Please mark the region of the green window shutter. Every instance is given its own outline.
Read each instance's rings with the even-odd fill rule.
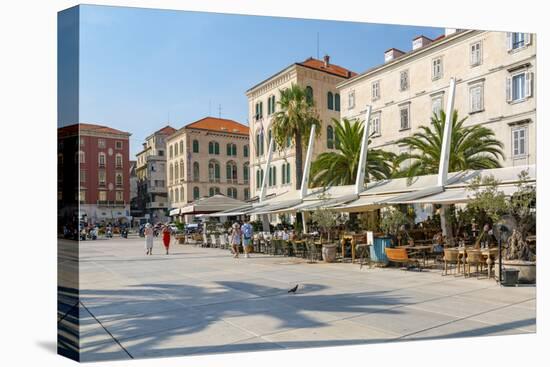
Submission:
[[[336,111],[340,111],[340,96],[337,92],[335,95],[335,109]]]

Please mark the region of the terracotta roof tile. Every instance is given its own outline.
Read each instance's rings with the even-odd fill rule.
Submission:
[[[164,127],[155,132],[155,134],[161,134],[170,135],[176,132],[178,130],[168,125]]]
[[[189,124],[184,127],[186,129],[190,128],[193,129],[197,129],[214,131],[230,133],[242,134],[249,135],[249,127],[238,122],[232,120],[220,118],[210,117],[206,117],[195,122]]]
[[[80,124],[75,124],[59,128],[58,130],[67,132],[72,131],[87,132],[98,133],[113,134],[126,135],[130,135],[130,133],[126,132],[106,126],[94,124],[86,123],[78,123]]]
[[[296,63],[299,65],[326,72],[335,75],[342,77],[349,78],[358,74],[354,72],[338,65],[333,64],[329,63],[325,68],[325,62],[311,57],[300,63]]]

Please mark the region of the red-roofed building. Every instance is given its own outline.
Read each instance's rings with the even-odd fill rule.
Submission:
[[[65,185],[59,185],[63,188],[58,193],[58,200],[76,200],[79,204],[79,218],[91,224],[106,222],[117,223],[126,222],[131,219],[130,214],[129,153],[129,141],[130,133],[122,131],[106,126],[87,123],[80,123],[58,129],[58,143],[61,148],[57,158],[61,166],[66,165],[73,160],[76,164],[71,166],[78,178],[74,177],[77,184],[78,190],[67,196],[67,192],[72,190]],[[62,181],[69,178],[72,173],[59,170],[65,173],[58,178]],[[68,147],[73,147],[73,157],[66,156]]]
[[[249,180],[249,161],[250,157],[249,138],[249,127],[233,120],[213,117],[206,117],[186,125],[167,138],[167,163],[166,172],[171,215],[175,217],[180,217],[181,209],[190,203],[202,197],[215,195],[220,193],[238,200],[246,200],[250,199]],[[188,222],[192,218],[186,218]]]
[[[246,93],[248,98],[251,141],[251,188],[252,197],[258,196],[261,189],[270,138],[271,118],[278,108],[277,103],[280,98],[280,90],[287,88],[294,84],[306,89],[313,101],[322,123],[320,134],[314,145],[313,160],[318,154],[336,148],[334,129],[332,120],[340,118],[341,97],[335,85],[355,76],[355,72],[331,62],[330,56],[326,55],[322,60],[311,57],[301,62],[294,63],[250,88]],[[268,174],[267,195],[279,194],[296,188],[297,184],[295,156],[295,149],[289,143],[288,148],[281,152],[277,150],[273,155],[271,170]]]
[[[152,223],[165,222],[168,218],[168,207],[169,209],[166,175],[166,139],[178,130],[168,125],[147,136],[143,144],[143,149],[136,154],[137,197],[135,203],[135,212],[136,220],[143,219]]]

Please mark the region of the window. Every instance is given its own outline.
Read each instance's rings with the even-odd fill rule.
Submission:
[[[259,188],[262,186],[263,178],[264,174],[263,169],[258,169],[256,172],[256,187]]]
[[[483,84],[476,84],[478,85],[471,86],[469,91],[470,95],[470,113],[473,113],[483,111],[484,107],[483,94]]]
[[[233,187],[229,187],[228,189],[227,187],[227,196],[232,198],[237,199],[237,189]]]
[[[173,183],[174,177],[174,167],[172,163],[171,162],[169,169],[169,182],[172,183]]]
[[[336,93],[335,96],[335,111],[340,111],[340,94]]]
[[[199,153],[199,141],[195,139],[192,143],[192,147],[193,153]]]
[[[79,200],[82,204],[83,203],[86,201],[86,191],[84,190],[79,190]]]
[[[237,148],[236,144],[232,143],[228,143],[226,147],[226,150],[227,156],[237,156]]]
[[[442,77],[443,75],[443,66],[442,57],[437,57],[432,60],[432,79],[438,79]]]
[[[275,111],[275,96],[273,95],[268,98],[268,115],[270,115],[274,113]]]
[[[523,48],[527,46],[531,43],[531,34],[527,33],[516,33],[508,32],[507,35],[507,45],[508,51],[518,50]]]
[[[290,172],[291,172],[290,163],[287,163],[286,168],[287,173],[286,171],[287,184],[290,184],[291,183],[291,179]]]
[[[80,147],[85,147],[85,140],[82,136],[79,140],[79,143]],[[62,149],[62,143],[60,143],[60,149]]]
[[[115,144],[115,149],[121,150],[123,147],[123,142],[121,141],[116,141]]]
[[[306,94],[306,100],[309,105],[312,105],[314,100],[313,97],[313,90],[311,86],[307,86],[305,90]]]
[[[99,186],[105,186],[106,184],[106,175],[105,170],[99,170],[98,173],[98,180]]]
[[[217,142],[211,142],[213,141],[209,142],[209,154],[219,155],[220,154],[219,147],[219,143]]]
[[[180,180],[179,179],[179,164],[176,160],[174,167],[174,176],[176,181]]]
[[[169,158],[172,158],[173,156],[173,147],[174,146],[170,145],[169,150]]]
[[[268,184],[270,187],[275,186],[276,186],[276,168],[277,167],[273,166],[269,168],[268,177]]]
[[[79,151],[78,155],[78,159],[80,163],[85,163],[85,152],[83,151]]]
[[[263,102],[257,102],[255,106],[255,119],[258,120],[262,119],[263,117]]]
[[[193,199],[196,200],[200,198],[200,189],[198,187],[194,187],[193,190]]]
[[[209,181],[212,182],[219,182],[220,180],[220,166],[218,162],[214,161],[210,161],[209,164]]]
[[[443,103],[443,96],[437,96],[432,98],[432,107],[431,112],[432,110],[432,117],[435,113],[436,116],[437,114],[438,118],[442,109]]]
[[[380,81],[377,81],[373,82],[371,87],[372,95],[372,100],[378,100],[380,97]]]
[[[470,45],[470,65],[472,66],[476,66],[481,64],[482,62],[482,57],[481,40]]]
[[[249,169],[249,164],[248,162],[243,165],[243,179],[245,184],[248,184],[249,182],[249,175],[250,167]]]
[[[355,93],[354,91],[350,91],[348,94],[348,109],[353,109],[355,106]]]
[[[328,127],[327,125],[327,148],[330,149],[334,149],[334,131],[333,127],[329,125]]]
[[[193,165],[193,180],[196,181],[200,181],[200,171],[199,164],[198,162],[194,162]]]
[[[177,143],[175,144],[174,145],[174,156],[178,156],[179,154],[179,150],[178,143]]]
[[[334,98],[333,93],[329,91],[327,94],[327,108],[330,110],[334,110]]]
[[[115,196],[115,200],[119,202],[123,202],[124,200],[123,196],[124,192],[119,190],[117,192],[116,190]]]
[[[525,100],[527,98],[532,96],[532,90],[533,76],[531,72],[523,71],[512,75],[507,80],[506,86],[507,100],[509,102],[517,102]]]
[[[380,117],[380,113],[378,113],[374,115],[371,117],[370,125],[371,123],[370,130],[370,134],[372,134],[374,136],[380,136],[381,134]]]
[[[210,187],[209,190],[209,196],[213,196],[220,193],[220,191],[219,187]]]
[[[181,154],[185,153],[184,152],[184,144],[182,139],[179,143],[180,153]]]
[[[264,153],[264,138],[263,129],[258,133],[256,135],[256,156],[262,156]]]
[[[102,148],[102,149],[106,148],[106,140],[104,139],[98,139],[98,148]]]
[[[81,183],[85,183],[86,181],[86,170],[80,170],[80,176],[79,180]]]
[[[408,104],[400,107],[400,129],[402,130],[409,129],[410,127],[410,105]]]
[[[516,158],[524,156],[527,154],[527,143],[526,139],[527,131],[526,127],[520,127],[512,130],[512,156]]]
[[[271,144],[272,136],[272,132],[273,131],[269,130],[268,135],[268,140],[269,144]],[[275,152],[276,150],[276,143],[274,140],[272,146],[272,151]]]
[[[243,156],[245,157],[249,157],[249,147],[248,145],[244,145],[243,148]]]
[[[183,181],[185,177],[185,175],[184,172],[185,174],[184,164],[183,160],[180,160],[180,177]]]
[[[233,183],[237,183],[238,177],[237,168],[237,164],[232,161],[228,161],[226,165],[226,176],[227,182]]]
[[[290,163],[283,163],[281,167],[282,177],[282,183],[283,185],[291,183],[290,182]]]
[[[116,157],[115,162],[116,168],[122,168],[123,166],[123,159],[122,154],[116,154]]]
[[[106,163],[106,155],[103,153],[99,153],[98,159],[98,163],[99,167],[105,167]]]
[[[158,150],[158,155],[162,157],[164,156],[164,150]]]
[[[249,188],[244,188],[244,200],[249,200],[250,198],[250,192]]]
[[[406,70],[400,72],[400,91],[404,91],[408,89],[409,87],[409,74],[408,70]]]
[[[123,185],[123,174],[121,172],[117,172],[115,176],[115,182],[117,187],[122,187]]]
[[[98,193],[98,200],[102,202],[108,201],[107,200],[107,191],[101,190]]]

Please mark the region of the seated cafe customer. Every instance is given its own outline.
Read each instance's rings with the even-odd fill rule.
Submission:
[[[436,233],[433,238],[433,246],[432,251],[435,253],[439,253],[443,252],[444,246],[444,237],[441,231],[440,231]]]
[[[482,231],[475,244],[475,248],[477,249],[482,248],[488,248],[493,246],[496,242],[491,226],[487,223],[484,226]]]

